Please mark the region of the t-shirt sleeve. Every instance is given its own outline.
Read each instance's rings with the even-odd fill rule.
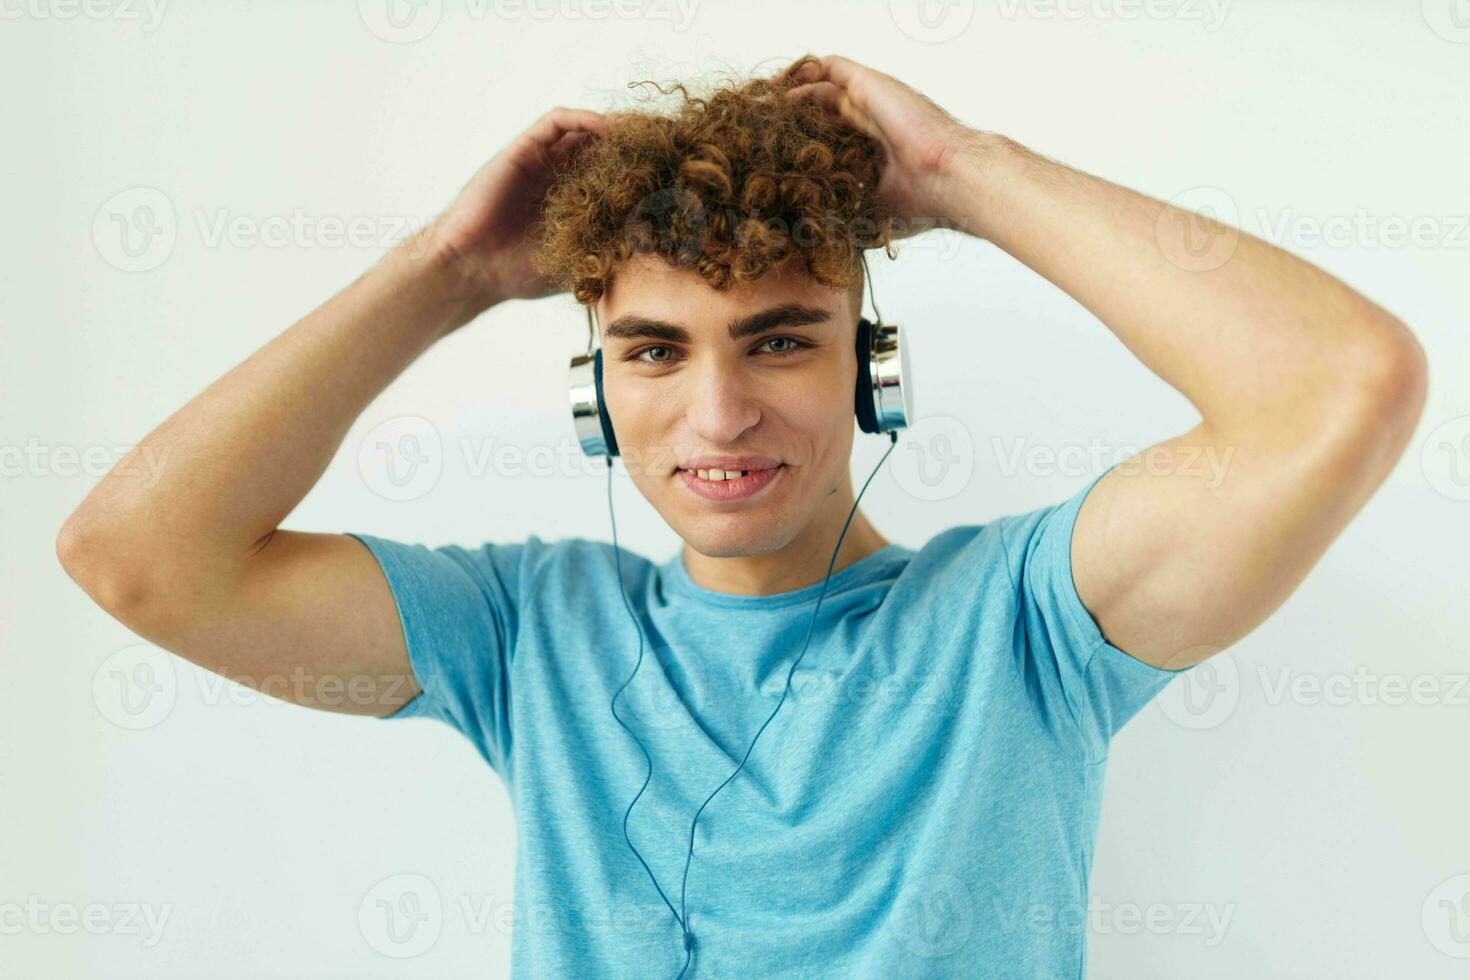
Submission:
[[[534,535],[522,543],[486,544],[470,550],[454,544],[433,548],[361,534],[350,533],[372,552],[385,576],[397,608],[413,673],[422,692],[384,719],[431,717],[449,725],[469,739],[493,768],[506,778],[512,739],[510,678],[523,582],[530,576],[526,571],[543,543]]]
[[[1079,740],[1089,762],[1106,757],[1108,745],[1119,729],[1175,678],[1189,669],[1171,670],[1154,667],[1108,642],[1077,592],[1072,570],[1071,541],[1076,519],[1085,498],[1101,477],[1101,473],[1068,500],[1024,514],[1005,518],[999,521],[1020,602],[1027,657],[1032,658],[1038,697],[1048,702],[1042,708],[1058,713]]]

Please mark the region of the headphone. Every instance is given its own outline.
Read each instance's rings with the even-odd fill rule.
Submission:
[[[855,352],[858,368],[855,390],[855,414],[862,432],[888,435],[890,444],[857,495],[834,548],[808,628],[803,648],[788,670],[785,687],[777,705],[756,732],[739,765],[706,799],[692,817],[680,896],[680,910],[676,910],[628,834],[628,821],[633,808],[652,779],[652,761],[643,742],[616,712],[616,699],[633,679],[642,663],[644,648],[643,632],[629,600],[623,578],[612,497],[612,459],[620,454],[604,397],[602,350],[592,348],[596,335],[591,304],[587,305],[589,337],[587,353],[573,357],[570,366],[570,398],[575,433],[585,454],[604,457],[608,464],[607,496],[616,573],[625,607],[639,637],[639,653],[633,670],[615,693],[608,704],[615,719],[634,738],[644,756],[647,772],[642,786],[623,813],[624,841],[643,867],[681,929],[685,960],[676,980],[681,980],[689,968],[695,945],[685,899],[698,817],[723,787],[733,780],[750,756],[756,742],[787,699],[793,673],[807,651],[839,550],[864,492],[897,443],[897,429],[906,428],[913,417],[912,390],[905,337],[897,324],[884,324],[874,302],[875,323],[859,316]],[[872,300],[872,279],[868,277],[869,295]]]
[[[907,426],[913,414],[912,399],[913,384],[909,381],[906,336],[897,324],[883,324],[875,306],[876,324],[860,317],[857,324],[855,353],[858,368],[855,386],[855,413],[861,431],[872,434],[890,433]],[[605,402],[602,349],[599,345],[594,351],[596,335],[592,306],[587,304],[588,352],[571,358],[569,376],[570,403],[575,434],[585,454],[592,457],[619,457],[620,453],[610,415]]]

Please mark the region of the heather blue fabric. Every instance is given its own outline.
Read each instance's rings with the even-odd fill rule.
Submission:
[[[1110,738],[1177,674],[1152,667],[1107,643],[1075,592],[1069,559],[1072,524],[1096,477],[1070,499],[1026,513],[943,530],[918,549],[892,545],[834,574],[791,691],[740,773],[700,815],[686,903],[696,946],[688,977],[1081,977],[1085,965],[1087,890]],[[468,738],[509,789],[518,827],[512,968],[514,977],[676,977],[685,957],[678,924],[623,838],[623,815],[646,775],[644,755],[609,712],[609,700],[637,663],[638,640],[616,582],[611,544],[575,538],[432,548],[362,535],[392,587],[421,694],[389,718],[435,717]],[[661,564],[622,549],[622,579],[647,639],[641,668],[618,700],[619,713],[649,749],[654,776],[628,821],[628,833],[677,909],[691,817],[734,768],[782,693],[822,584],[758,598],[712,592],[691,583],[679,554]]]

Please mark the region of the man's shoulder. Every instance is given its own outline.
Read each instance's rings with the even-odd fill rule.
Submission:
[[[1019,589],[1025,567],[1039,561],[1057,558],[1065,554],[1065,548],[1053,556],[1053,540],[1070,536],[1070,522],[1085,491],[1028,509],[1014,509],[985,521],[953,525],[936,532],[914,553],[910,563],[910,573],[918,578],[957,576],[966,581],[995,579],[1014,590]]]
[[[653,561],[645,555],[621,545],[615,550],[610,542],[581,536],[532,533],[522,538],[508,541],[486,541],[476,545],[447,545],[440,548],[463,563],[502,577],[512,577],[526,583],[533,581],[540,583],[555,582],[579,585],[584,588],[592,582],[611,581],[620,567],[625,577],[653,567]]]
[[[1004,542],[1000,519],[994,521],[956,524],[939,530],[914,551],[910,564],[917,571],[929,573],[956,564],[972,566],[978,561],[982,562],[998,560],[1004,553]]]
[[[1014,560],[1022,559],[1028,551],[1032,551],[1053,528],[1061,528],[1069,531],[1082,502],[1098,480],[1095,476],[1084,485],[1068,494],[1028,508],[1013,508],[984,522],[956,525],[937,533],[925,547],[944,555],[963,550],[1008,555]]]

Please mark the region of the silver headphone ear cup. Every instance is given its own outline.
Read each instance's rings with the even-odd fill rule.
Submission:
[[[910,364],[904,332],[898,324],[885,323],[877,326],[871,344],[869,371],[871,382],[873,403],[878,427],[881,432],[889,432],[907,427],[914,419],[912,400],[913,386],[909,372]]]
[[[575,435],[584,453],[592,457],[615,455],[605,435],[603,418],[600,409],[597,388],[596,367],[597,353],[573,356],[569,370],[569,396]]]

